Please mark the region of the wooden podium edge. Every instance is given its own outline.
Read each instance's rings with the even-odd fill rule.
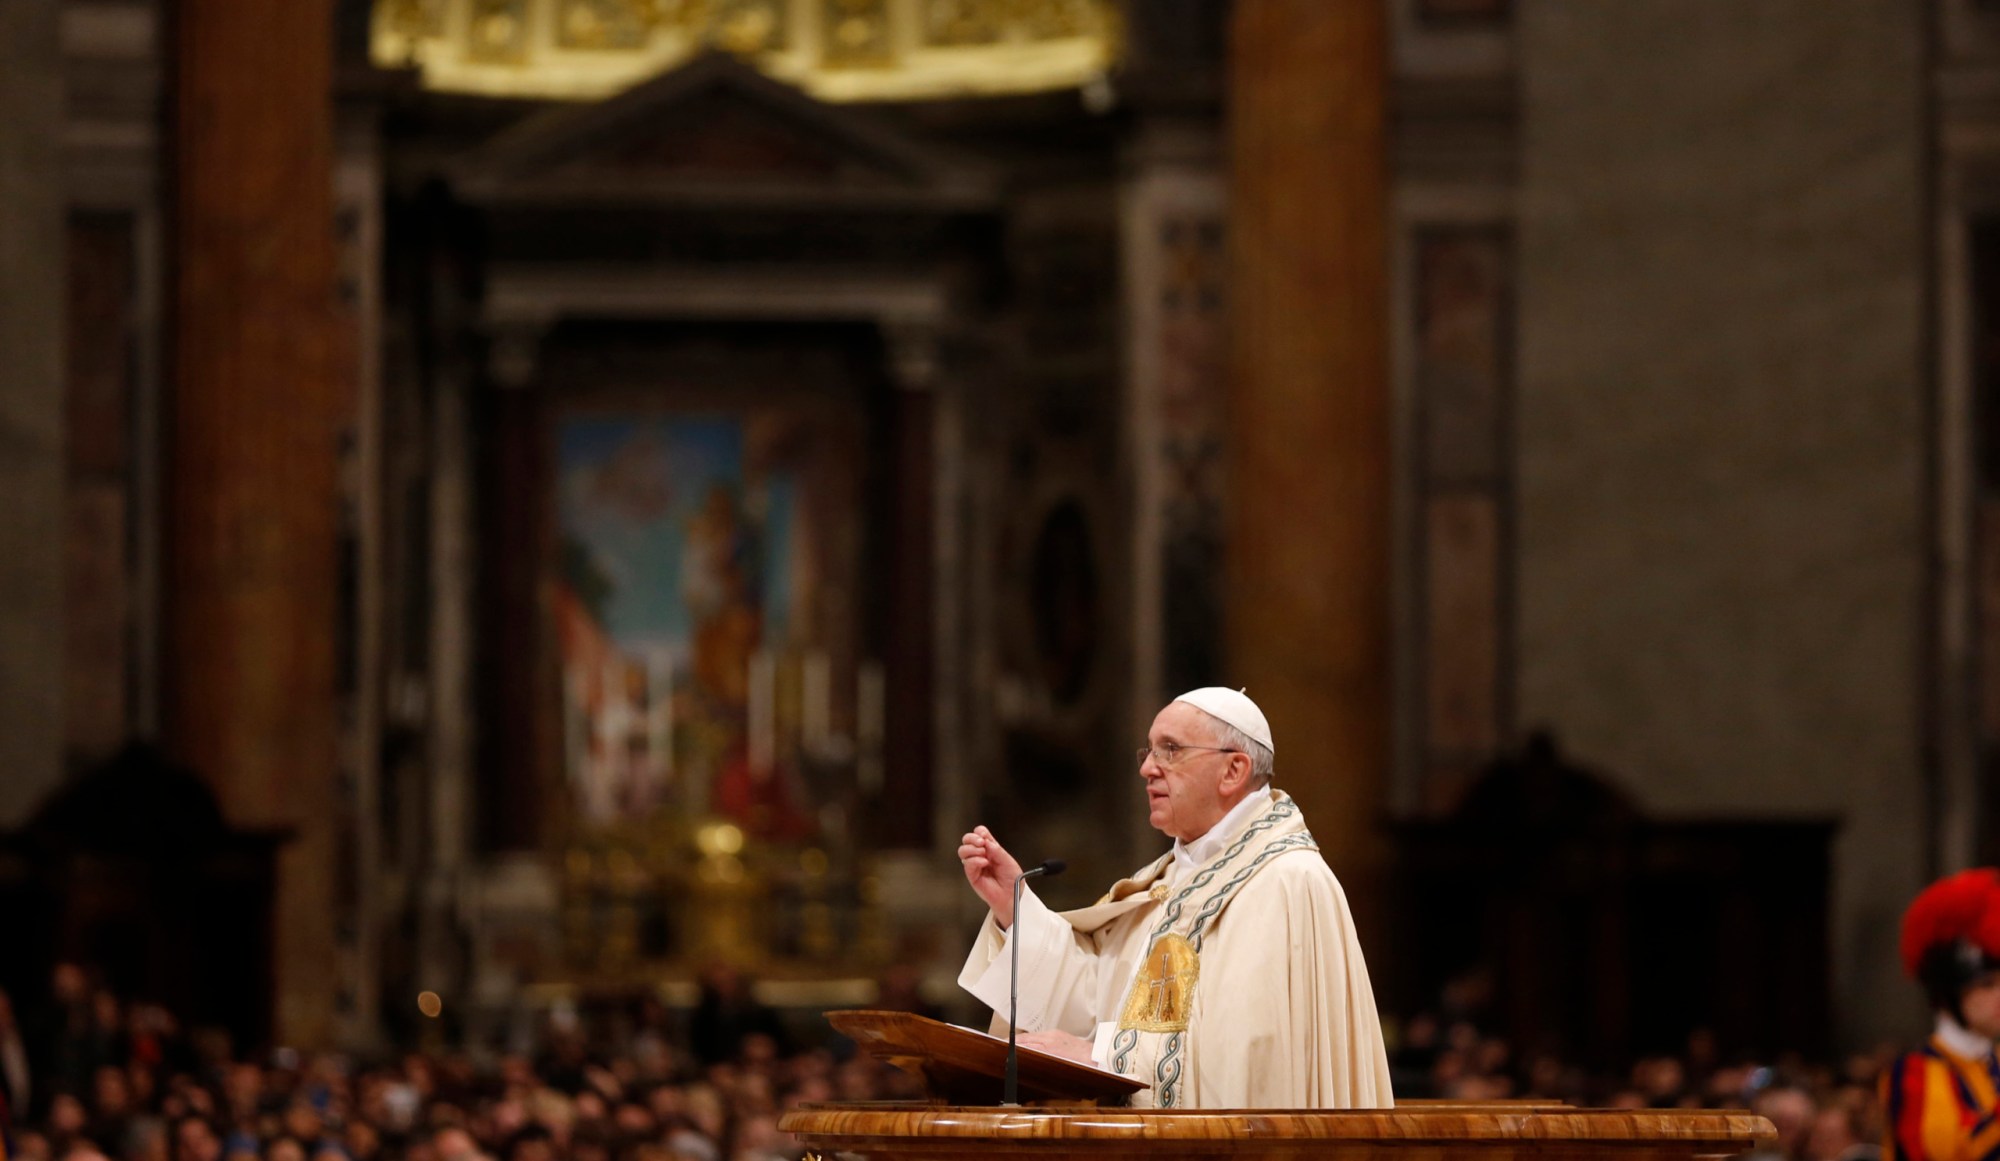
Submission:
[[[813,1146],[851,1152],[856,1146],[925,1141],[1016,1143],[1056,1141],[1113,1146],[1118,1144],[1234,1141],[1251,1150],[1309,1143],[1316,1147],[1424,1146],[1479,1151],[1519,1147],[1570,1154],[1600,1150],[1628,1155],[1635,1150],[1682,1156],[1718,1156],[1749,1152],[1776,1140],[1776,1129],[1764,1118],[1742,1110],[1618,1110],[1480,1103],[1379,1110],[1137,1110],[1108,1108],[1084,1110],[916,1105],[814,1105],[787,1112],[777,1126]]]

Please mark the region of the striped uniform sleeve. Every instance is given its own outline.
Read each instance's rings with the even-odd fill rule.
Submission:
[[[1914,1053],[1898,1059],[1884,1075],[1881,1083],[1888,1133],[1885,1161],[2000,1161],[2000,1118],[1993,1110],[1975,1108],[1961,1081],[1944,1061]]]

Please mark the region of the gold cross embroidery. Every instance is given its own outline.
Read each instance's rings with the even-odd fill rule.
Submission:
[[[1155,942],[1142,961],[1123,1008],[1119,1028],[1153,1032],[1180,1032],[1188,1027],[1195,985],[1199,972],[1199,957],[1189,942],[1178,934],[1168,933]]]

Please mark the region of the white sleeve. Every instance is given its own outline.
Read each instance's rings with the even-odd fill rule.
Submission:
[[[1097,1025],[1093,1038],[1093,1065],[1103,1069],[1110,1069],[1113,1056],[1114,1041],[1120,1025],[1115,1021],[1103,1021]]]
[[[1002,1024],[1008,1011],[1012,940],[1020,939],[1019,1029],[1030,1031],[1057,1029],[1088,1038],[1094,1035],[1099,1015],[1091,1011],[1099,956],[1092,942],[1040,902],[1031,889],[1024,889],[1013,929],[1001,933],[990,912],[958,978],[959,985],[993,1009]]]

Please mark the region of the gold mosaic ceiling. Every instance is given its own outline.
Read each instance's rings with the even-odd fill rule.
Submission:
[[[376,0],[371,49],[378,66],[420,66],[428,89],[497,95],[589,99],[617,91],[714,47],[737,53],[768,73],[828,101],[889,100],[1031,92],[1083,86],[1102,76],[1115,59],[1119,38],[1116,0]]]

